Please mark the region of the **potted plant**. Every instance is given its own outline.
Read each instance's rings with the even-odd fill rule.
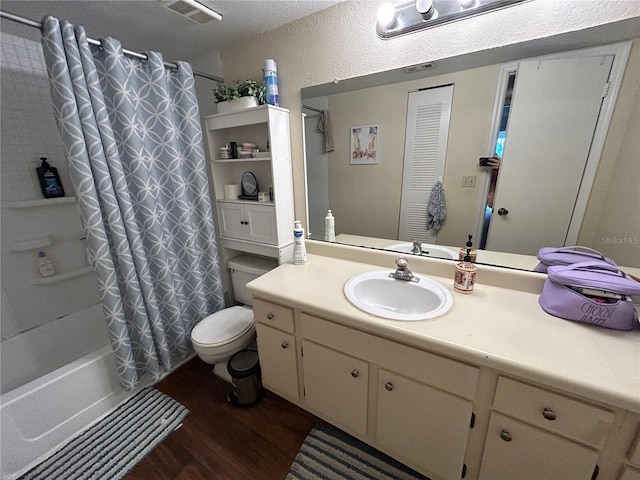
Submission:
[[[218,113],[224,113],[237,110],[254,107],[265,103],[266,99],[265,89],[264,85],[253,80],[249,79],[242,81],[236,81],[231,85],[226,85],[220,82],[213,90],[214,99],[217,105]]]

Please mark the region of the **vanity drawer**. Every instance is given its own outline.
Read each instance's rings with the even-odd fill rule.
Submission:
[[[613,412],[604,409],[581,401],[503,377],[499,377],[494,400],[494,409],[547,430],[561,434],[595,447],[602,447],[614,418]]]
[[[474,398],[478,376],[478,368],[466,364],[373,335],[355,330],[302,312],[301,319],[301,327],[303,337],[312,341],[349,354],[403,375],[423,383],[468,399]]]
[[[294,332],[293,310],[291,308],[285,307],[258,299],[254,299],[253,304],[254,317],[256,321],[290,333]]]

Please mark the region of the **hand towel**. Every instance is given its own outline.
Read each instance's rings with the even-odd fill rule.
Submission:
[[[437,181],[431,191],[427,208],[427,230],[433,229],[436,234],[439,231],[446,217],[446,203],[443,185],[441,181]]]
[[[324,109],[318,123],[318,130],[324,134],[325,138],[325,152],[330,152],[334,150],[333,136],[332,132],[332,128],[329,111]]]

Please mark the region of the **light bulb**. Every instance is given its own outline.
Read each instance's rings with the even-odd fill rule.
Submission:
[[[476,0],[459,0],[460,4],[463,9],[467,9],[471,7],[475,7],[476,5]]]
[[[433,4],[433,0],[416,0],[416,4],[415,7],[418,12],[422,15],[423,19],[428,20],[433,16],[435,10]]]
[[[378,25],[382,27],[391,27],[395,22],[395,7],[389,2],[385,2],[380,6],[378,10],[377,17]]]

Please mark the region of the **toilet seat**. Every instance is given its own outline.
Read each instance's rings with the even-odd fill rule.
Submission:
[[[232,354],[248,345],[253,339],[255,329],[252,310],[241,306],[233,306],[219,311],[206,317],[197,324],[192,331],[191,337],[194,348],[200,357],[207,363],[217,363],[224,360]]]

